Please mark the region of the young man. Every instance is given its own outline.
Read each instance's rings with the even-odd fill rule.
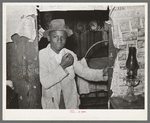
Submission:
[[[80,103],[79,96],[77,92],[77,89],[75,81],[75,73],[83,78],[87,80],[93,81],[97,81],[104,80],[103,77],[103,72],[107,72],[108,69],[100,70],[91,69],[87,67],[82,66],[80,62],[77,58],[76,54],[75,54],[71,51],[65,48],[64,47],[66,42],[66,38],[72,35],[73,34],[72,30],[66,28],[65,21],[62,19],[55,19],[57,20],[52,20],[49,26],[49,30],[45,31],[44,35],[45,35],[50,43],[45,49],[43,49],[39,52],[40,72],[40,81],[42,85],[42,105],[43,109],[57,109],[61,108],[72,109],[78,109]]]

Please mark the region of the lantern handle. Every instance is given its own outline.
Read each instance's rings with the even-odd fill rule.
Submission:
[[[133,87],[135,87],[139,85],[140,84],[140,80],[138,80],[137,84],[133,85]]]

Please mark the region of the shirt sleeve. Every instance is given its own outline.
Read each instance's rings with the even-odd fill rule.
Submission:
[[[60,65],[57,65],[57,66],[54,70],[50,71],[49,70],[48,66],[49,67],[45,57],[43,56],[45,55],[40,52],[39,53],[39,67],[40,81],[42,85],[44,88],[48,89],[56,84],[60,82],[67,76],[68,76],[69,73],[63,69]]]
[[[87,66],[83,65],[80,60],[79,62],[77,58],[77,57],[74,53],[74,64],[73,64],[75,72],[77,75],[87,80],[92,81],[96,81],[94,82],[99,81],[105,81],[104,77],[103,76],[103,69],[92,69]],[[85,58],[81,59],[85,62],[86,62]]]

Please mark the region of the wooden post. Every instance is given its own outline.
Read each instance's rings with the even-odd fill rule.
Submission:
[[[117,54],[119,50],[120,49],[115,48],[113,42],[112,35],[111,24],[107,25],[109,26],[109,46],[108,51],[109,49],[108,53],[109,51],[109,65],[110,67],[114,66],[115,61]],[[110,68],[109,70],[108,77],[109,75],[108,82],[108,99],[111,95],[110,88],[112,79],[113,69],[114,68]]]

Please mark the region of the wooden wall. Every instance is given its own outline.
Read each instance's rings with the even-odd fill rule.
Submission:
[[[15,90],[18,94],[19,104],[19,108],[22,109],[37,109],[41,108],[41,89],[39,79],[39,67],[38,48],[38,40],[36,37],[35,41],[31,42],[30,43],[26,37],[21,37],[21,39],[18,35],[14,35],[12,38],[14,42],[12,43],[7,43],[7,79],[12,80],[14,85],[14,92]]]

